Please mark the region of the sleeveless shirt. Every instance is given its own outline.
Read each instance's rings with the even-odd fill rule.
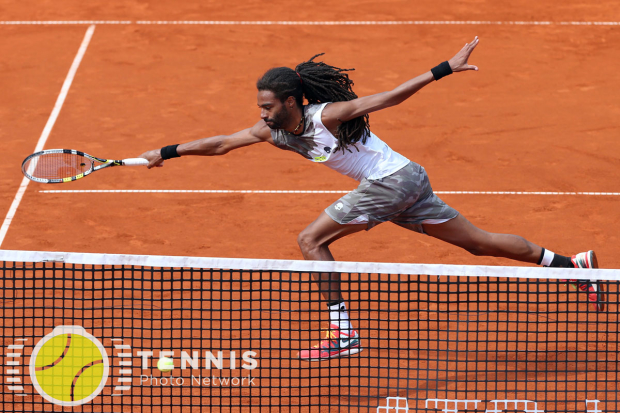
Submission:
[[[276,146],[281,149],[293,151],[314,162],[321,163],[347,176],[359,181],[365,178],[369,180],[379,179],[392,174],[407,165],[411,161],[395,151],[371,132],[367,137],[365,145],[360,141],[353,145],[348,145],[344,152],[340,149],[336,150],[338,145],[338,140],[323,124],[321,119],[322,111],[328,103],[312,104],[304,106],[305,129],[301,135],[295,135],[282,129],[271,130],[271,136]]]

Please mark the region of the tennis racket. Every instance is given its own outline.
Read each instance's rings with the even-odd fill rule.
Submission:
[[[148,165],[149,161],[142,158],[132,158],[121,160],[111,160],[98,158],[76,150],[60,149],[53,149],[37,152],[28,156],[22,163],[22,172],[30,180],[42,183],[59,183],[75,181],[84,177],[96,171],[106,168],[116,166],[144,166]]]

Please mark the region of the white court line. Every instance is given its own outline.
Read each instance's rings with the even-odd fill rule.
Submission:
[[[70,68],[53,109],[35,148],[34,153],[42,150],[48,138],[60,112],[73,80],[79,66],[94,32],[96,26],[92,25],[87,29],[85,36]],[[29,179],[24,177],[21,183],[14,199],[0,229],[0,246],[1,246],[14,216],[29,183]]]
[[[41,190],[40,193],[203,193],[212,194],[231,193],[256,194],[337,194],[350,192],[352,190]],[[572,196],[620,196],[620,192],[536,192],[514,191],[434,191],[435,194],[479,195],[549,195]]]
[[[394,25],[498,25],[541,26],[619,26],[620,22],[614,21],[513,21],[464,20],[397,21],[393,20],[375,21],[256,21],[228,21],[206,20],[181,20],[177,21],[157,20],[151,21],[139,20],[135,21],[129,20],[66,20],[62,21],[46,20],[38,21],[0,21],[0,25],[124,25],[136,24],[143,25],[282,25],[301,26],[306,25],[329,26],[340,26],[373,25],[377,26]]]

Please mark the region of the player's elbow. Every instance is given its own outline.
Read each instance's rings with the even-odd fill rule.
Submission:
[[[227,144],[226,139],[223,138],[218,141],[215,146],[213,153],[214,156],[224,155],[228,153],[232,148]]]

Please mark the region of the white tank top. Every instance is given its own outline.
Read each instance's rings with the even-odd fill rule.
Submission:
[[[385,143],[372,133],[366,138],[366,143],[362,144],[361,140],[354,145],[349,145],[343,152],[341,148],[337,150],[338,142],[331,132],[321,122],[322,111],[328,103],[304,105],[305,128],[302,135],[294,135],[282,129],[271,130],[271,135],[276,146],[280,148],[293,151],[312,161],[321,163],[341,173],[358,181],[365,179],[379,179],[389,175],[401,169],[410,162],[407,158],[394,151]]]

